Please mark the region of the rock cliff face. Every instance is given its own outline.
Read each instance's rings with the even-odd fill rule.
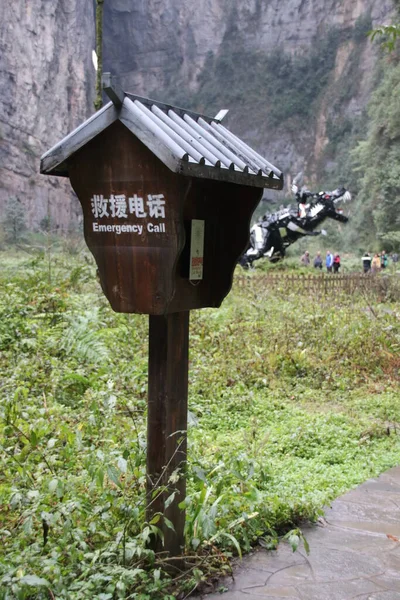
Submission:
[[[288,172],[305,169],[310,177],[324,177],[326,164],[333,170],[336,164],[335,150],[330,147],[330,138],[349,127],[347,121],[359,117],[368,100],[373,84],[373,74],[378,49],[366,37],[366,32],[377,24],[388,23],[393,13],[393,0],[222,0],[187,0],[179,4],[174,0],[145,0],[132,3],[128,0],[117,0],[105,7],[105,67],[119,76],[122,85],[126,90],[183,105],[214,115],[221,107],[231,109],[225,123]],[[304,108],[308,101],[310,110]],[[310,91],[305,95],[303,87]]]
[[[378,48],[365,38],[366,31],[380,23],[388,23],[393,13],[393,0],[195,0],[106,0],[104,16],[104,70],[112,71],[126,90],[193,108],[212,115],[222,108],[231,109],[225,123],[289,174],[304,168],[309,177],[323,179],[336,172],[340,154],[340,140],[360,122],[374,82],[373,74]],[[0,4],[0,203],[11,197],[17,197],[25,203],[29,224],[35,226],[46,215],[49,203],[57,223],[65,227],[79,210],[68,183],[56,178],[51,179],[38,174],[40,155],[93,112],[94,72],[91,61],[95,33],[94,0],[17,0]]]
[[[94,71],[91,61],[91,51],[94,46],[94,16],[92,0],[17,0],[0,4],[0,210],[4,210],[5,201],[12,197],[18,198],[25,206],[28,225],[35,226],[47,215],[48,205],[56,223],[65,227],[78,210],[78,201],[73,199],[69,183],[59,178],[49,178],[39,174],[39,158],[44,152],[93,112],[94,82]]]
[[[387,21],[394,7],[391,0],[274,0],[188,0],[179,3],[174,0],[115,0],[105,5],[105,42],[106,68],[113,67],[120,77],[123,84],[132,90],[153,90],[168,86],[171,80],[179,77],[183,85],[196,90],[198,77],[204,66],[209,52],[218,53],[222,45],[232,39],[245,51],[270,53],[279,47],[292,54],[308,50],[318,37],[323,36],[330,27],[346,28],[353,27],[361,16],[370,15],[373,25]]]

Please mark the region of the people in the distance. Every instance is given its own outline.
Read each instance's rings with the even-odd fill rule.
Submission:
[[[381,265],[381,269],[385,269],[388,265],[388,257],[385,250],[384,249],[381,253],[380,257]]]
[[[381,262],[379,254],[375,253],[371,263],[371,269],[372,273],[376,273],[380,271],[381,267]]]
[[[304,266],[309,266],[310,264],[310,259],[309,252],[307,251],[305,251],[301,258],[301,264]]]
[[[328,250],[327,250],[325,263],[327,270],[328,273],[332,272],[333,261],[333,257],[332,253]]]
[[[319,252],[318,250],[317,254],[314,259],[313,264],[314,268],[317,268],[322,269],[323,265],[323,263],[320,250]]]
[[[362,258],[362,262],[363,268],[364,273],[368,273],[371,269],[371,264],[372,258],[368,252],[365,252]]]
[[[333,271],[334,273],[338,273],[340,269],[341,264],[340,259],[340,255],[337,253],[335,253],[333,259]]]

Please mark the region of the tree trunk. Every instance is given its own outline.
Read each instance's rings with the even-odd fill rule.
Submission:
[[[103,68],[102,61],[102,49],[103,27],[103,10],[104,0],[96,0],[96,48],[97,60],[96,89],[96,97],[94,103],[95,110],[99,110],[102,106],[102,72]]]

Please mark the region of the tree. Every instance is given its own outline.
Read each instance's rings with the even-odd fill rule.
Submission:
[[[95,110],[99,110],[102,106],[102,55],[103,21],[103,16],[104,0],[96,0],[96,46],[97,62],[96,85],[96,97],[94,103]]]
[[[6,202],[4,216],[2,223],[4,229],[6,242],[13,243],[18,243],[23,237],[26,227],[25,210],[20,200],[16,197],[11,197]]]

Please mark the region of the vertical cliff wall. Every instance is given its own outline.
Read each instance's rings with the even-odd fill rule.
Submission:
[[[78,203],[73,197],[69,183],[58,178],[48,178],[39,174],[40,155],[93,112],[94,84],[94,71],[91,61],[91,52],[94,47],[94,17],[92,0],[14,0],[0,3],[0,208],[4,212],[5,201],[12,196],[20,199],[25,206],[27,222],[32,226],[37,225],[46,215],[49,202],[55,219],[60,226],[67,226],[73,216],[78,210]]]
[[[377,48],[366,36],[367,30],[381,23],[388,23],[393,13],[393,0],[210,0],[106,0],[104,15],[104,69],[112,71],[126,90],[188,107],[213,115],[222,107],[230,110],[225,124],[290,174],[304,168],[308,176],[324,181],[342,172],[341,143],[362,128],[363,112],[375,82],[373,75],[378,53]],[[91,63],[91,52],[95,42],[94,0],[15,0],[0,3],[0,211],[9,197],[18,197],[25,205],[28,224],[35,226],[46,216],[48,204],[58,224],[65,227],[79,210],[66,181],[38,175],[40,155],[93,112],[95,72]]]
[[[244,52],[271,53],[278,48],[291,54],[305,52],[332,27],[342,29],[354,27],[360,17],[370,15],[372,25],[384,22],[393,10],[392,0],[273,0],[190,0],[181,3],[174,0],[114,0],[105,4],[105,43],[106,65],[117,71],[124,85],[137,90],[164,88],[173,80],[179,80],[182,85],[194,90],[198,87],[198,77],[205,65],[210,52],[217,54],[221,52],[224,44],[230,41],[237,43],[237,49]]]
[[[366,36],[367,31],[381,23],[388,23],[393,13],[393,0],[256,0],[187,0],[183,2],[151,0],[132,2],[128,0],[117,0],[105,6],[105,67],[116,73],[125,89],[202,111],[212,115],[222,107],[231,109],[225,123],[286,171],[293,172],[304,168],[310,178],[324,178],[337,168],[337,141],[341,135],[352,129],[354,121],[360,118],[374,84],[373,73],[378,54],[377,49]]]

